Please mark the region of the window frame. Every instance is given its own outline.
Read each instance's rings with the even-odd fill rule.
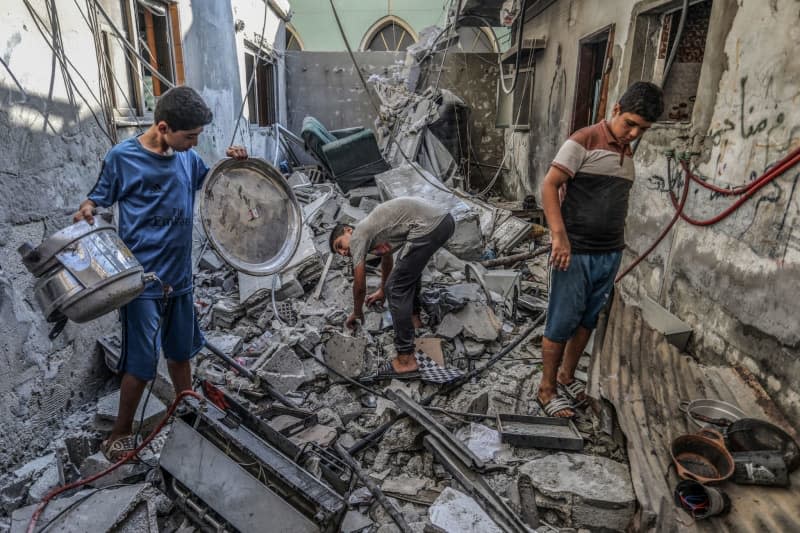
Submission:
[[[271,52],[264,48],[260,48],[250,41],[245,41],[244,57],[245,75],[245,89],[247,89],[254,68],[258,67],[253,84],[246,93],[248,113],[248,124],[251,129],[270,127],[278,122],[278,102],[276,62]],[[261,61],[258,61],[259,50],[261,55]]]

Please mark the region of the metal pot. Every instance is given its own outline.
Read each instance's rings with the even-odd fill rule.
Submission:
[[[686,400],[679,402],[679,409],[686,414],[691,421],[698,426],[702,427],[706,424],[712,424],[721,427],[726,427],[738,420],[748,416],[741,409],[727,402],[714,399],[696,399],[691,401]]]
[[[93,225],[81,221],[56,232],[35,248],[26,242],[18,250],[27,269],[38,278],[34,288],[34,296],[48,321],[57,322],[65,317],[77,323],[87,322],[124,305],[139,295],[144,290],[145,280],[142,267],[118,235],[113,224],[97,215]]]
[[[724,438],[718,431],[710,429],[702,429],[696,433],[679,436],[672,442],[671,453],[679,478],[690,479],[702,484],[719,482],[731,477],[734,472],[734,460],[726,448]]]

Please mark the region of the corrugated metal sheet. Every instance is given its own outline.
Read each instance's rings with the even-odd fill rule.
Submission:
[[[609,317],[599,329],[590,371],[589,390],[591,397],[607,399],[615,407],[620,426],[626,437],[634,488],[641,507],[636,525],[638,530],[675,531],[724,531],[747,532],[800,531],[800,469],[792,475],[792,487],[788,489],[737,485],[729,481],[720,485],[733,501],[731,514],[693,523],[690,516],[674,506],[671,493],[679,478],[671,467],[670,444],[675,437],[698,430],[678,408],[679,401],[713,397],[737,405],[753,417],[767,419],[791,432],[795,431],[780,416],[766,394],[746,372],[729,367],[717,367],[701,365],[666,342],[664,336],[650,328],[642,319],[639,308],[626,302],[617,294]]]

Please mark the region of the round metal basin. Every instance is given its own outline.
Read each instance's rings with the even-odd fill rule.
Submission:
[[[200,200],[200,216],[205,231],[211,245],[227,263],[237,270],[256,276],[269,275],[280,271],[292,258],[300,242],[302,227],[302,212],[293,192],[280,172],[266,161],[255,158],[244,160],[225,159],[216,164],[209,172],[203,187]]]

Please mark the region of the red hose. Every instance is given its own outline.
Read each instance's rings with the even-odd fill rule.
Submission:
[[[78,480],[65,486],[59,487],[51,491],[42,501],[33,514],[28,525],[27,533],[34,533],[36,524],[40,516],[51,499],[65,491],[85,485],[108,474],[124,464],[137,455],[163,428],[179,404],[185,397],[190,396],[194,397],[202,402],[206,401],[203,397],[197,393],[191,390],[186,390],[179,394],[169,408],[165,416],[154,429],[135,450],[133,450],[117,462],[104,470],[87,478]]]
[[[687,170],[688,177],[703,187],[723,195],[731,196],[744,194],[754,187],[758,185],[759,180],[765,177],[770,171],[767,172],[759,178],[750,183],[730,189],[717,186],[710,183],[704,180]],[[792,152],[783,159],[774,165],[771,170],[776,168],[800,155],[800,147]]]
[[[679,218],[695,226],[708,226],[713,225],[724,219],[737,210],[742,204],[748,200],[761,188],[785,172],[800,161],[800,148],[797,148],[758,178],[749,184],[731,189],[726,189],[710,184],[693,174],[686,161],[681,158],[680,163],[687,177],[684,184],[684,189],[679,202],[672,191],[669,192],[670,199],[676,212],[672,219],[650,247],[635,260],[621,273],[616,278],[614,283],[618,282],[650,254],[669,232]],[[741,196],[734,203],[722,212],[712,218],[704,220],[694,219],[683,212],[687,200],[690,181],[694,181],[704,187],[720,194]]]
[[[687,200],[690,186],[690,180],[685,178],[683,190],[680,202],[678,206],[676,206],[676,213],[654,242],[646,251],[641,254],[621,273],[615,278],[615,284],[623,278],[648,256],[666,236],[677,221],[681,217],[683,209]]]
[[[749,199],[760,189],[782,174],[800,161],[800,149],[797,149],[754,181],[740,196],[735,202],[726,209],[714,217],[704,220],[695,219],[679,211],[679,216],[689,223],[696,226],[708,226],[713,225],[726,218],[734,212],[745,202]],[[680,161],[685,173],[693,175],[685,161]],[[674,207],[678,209],[675,195],[670,190],[670,198]],[[694,181],[700,180],[695,175]]]

